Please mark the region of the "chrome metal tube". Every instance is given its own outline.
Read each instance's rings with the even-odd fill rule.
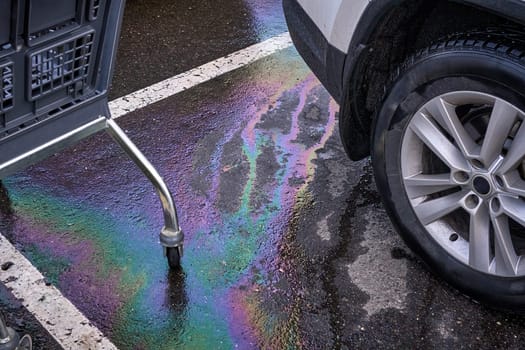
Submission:
[[[160,198],[163,210],[165,225],[161,232],[160,237],[161,244],[166,247],[181,247],[183,242],[184,237],[179,225],[176,208],[171,194],[166,184],[158,172],[142,153],[128,137],[123,130],[119,127],[115,121],[111,119],[107,119],[107,131],[153,184]]]
[[[76,143],[81,140],[93,134],[106,128],[106,118],[101,116],[101,117],[65,134],[42,145],[5,163],[0,164],[0,178],[4,178],[13,173],[37,162],[45,158],[50,155]]]

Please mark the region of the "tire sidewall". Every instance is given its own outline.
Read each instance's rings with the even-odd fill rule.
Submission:
[[[405,192],[401,172],[401,145],[406,128],[413,115],[427,102],[433,98],[454,91],[474,91],[491,94],[508,101],[525,112],[525,96],[520,92],[525,91],[525,68],[519,63],[505,57],[499,57],[489,52],[479,52],[472,50],[457,50],[451,49],[428,55],[412,61],[392,86],[375,119],[374,132],[372,138],[372,156],[377,186],[389,215],[403,238],[413,251],[420,256],[430,269],[461,291],[480,301],[496,305],[501,308],[512,309],[521,306],[525,309],[525,277],[507,278],[486,274],[472,269],[449,254],[426,230],[417,218]]]

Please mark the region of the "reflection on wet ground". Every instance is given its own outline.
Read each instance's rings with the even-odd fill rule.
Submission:
[[[229,0],[225,1],[203,0],[198,1],[186,0],[127,0],[117,61],[117,69],[111,91],[111,98],[116,98],[236,51],[287,31],[282,12],[281,0]]]
[[[148,348],[251,346],[279,340],[283,346],[290,341],[289,335],[296,332],[297,322],[289,322],[299,305],[281,310],[278,316],[265,309],[269,291],[277,292],[281,277],[290,262],[281,260],[282,238],[290,229],[289,222],[306,203],[309,196],[307,187],[314,173],[313,158],[335,130],[335,106],[318,82],[291,51],[215,81],[200,91],[192,91],[141,112],[123,124],[146,153],[154,154],[160,169],[166,176],[181,206],[181,219],[188,238],[183,274],[174,277],[168,273],[155,236],[159,220],[157,201],[150,188],[104,138],[88,141],[6,181],[15,212],[12,227],[3,230],[24,247],[24,251],[49,279],[92,320],[121,347],[138,346]],[[194,104],[195,94],[206,93],[209,88],[217,92],[217,98]],[[188,114],[174,116],[170,107],[181,103],[194,110]]]
[[[162,224],[160,205],[150,184],[105,135],[97,135],[5,181],[11,204],[2,206],[2,230],[75,305],[122,349],[333,348],[520,348],[523,342],[524,318],[494,312],[472,302],[430,277],[395,234],[381,206],[368,161],[353,163],[346,158],[337,133],[336,105],[294,52],[290,49],[136,112],[118,121],[159,170],[175,194],[187,240],[182,271],[169,271],[156,237]]]
[[[104,135],[93,137],[5,181],[13,211],[3,210],[2,230],[63,293],[122,349],[269,348],[459,348],[467,345],[480,350],[501,347],[519,349],[524,340],[524,318],[491,311],[472,302],[430,276],[394,233],[380,202],[368,161],[353,163],[346,158],[337,134],[336,106],[291,48],[290,49],[125,117],[119,122],[159,169],[176,195],[187,240],[182,271],[169,271],[157,240],[163,214],[152,187]]]

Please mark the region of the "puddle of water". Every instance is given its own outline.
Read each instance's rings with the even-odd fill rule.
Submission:
[[[336,106],[296,56],[288,52],[250,68],[250,72],[236,73],[235,88],[271,92],[264,96],[246,95],[229,106],[236,121],[229,129],[216,129],[216,143],[208,146],[202,138],[189,149],[166,149],[167,152],[183,152],[191,157],[159,155],[159,159],[173,159],[173,164],[162,164],[162,172],[181,167],[195,172],[184,179],[170,184],[182,212],[182,225],[187,237],[182,273],[168,272],[157,241],[160,214],[157,199],[150,195],[150,188],[138,190],[138,210],[129,210],[135,203],[114,202],[102,206],[96,195],[67,194],[67,184],[60,190],[53,186],[53,180],[40,180],[30,172],[6,180],[15,213],[3,228],[33,262],[76,305],[121,348],[139,349],[208,348],[299,347],[301,343],[297,330],[300,321],[299,302],[287,294],[283,270],[293,269],[293,262],[280,254],[284,240],[308,193],[308,184],[315,171],[313,159],[334,131]],[[308,131],[304,129],[303,120],[313,105],[322,112]],[[190,177],[199,177],[200,170],[208,173],[203,181],[205,189],[191,187]],[[101,193],[110,193],[112,184],[93,182]],[[89,183],[92,179],[86,179],[85,191],[91,192]],[[89,151],[74,156],[90,158]],[[272,294],[285,296],[272,301]],[[229,206],[228,193],[233,194]]]
[[[259,40],[264,40],[287,31],[287,29],[282,8],[282,2],[273,0],[245,0],[246,5],[251,13],[254,24],[255,30]]]

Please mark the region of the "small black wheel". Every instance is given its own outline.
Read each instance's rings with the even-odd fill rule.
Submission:
[[[376,117],[374,129],[372,158],[377,185],[389,214],[405,241],[436,274],[469,296],[499,308],[523,312],[525,308],[525,206],[525,78],[524,51],[495,39],[476,39],[466,35],[431,47],[406,61],[390,88]]]
[[[17,350],[32,350],[33,348],[32,343],[32,339],[29,335],[25,334],[20,340]]]
[[[168,247],[166,251],[167,261],[168,259],[168,264],[171,269],[179,269],[180,267],[181,261],[181,257],[180,252],[178,247]]]

